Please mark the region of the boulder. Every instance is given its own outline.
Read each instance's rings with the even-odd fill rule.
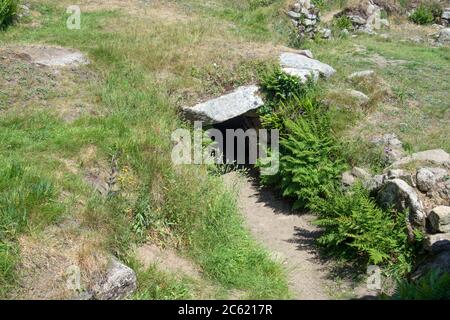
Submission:
[[[441,30],[438,35],[437,41],[442,44],[450,44],[450,28],[445,28]]]
[[[303,70],[311,70],[319,72],[322,75],[328,78],[337,72],[330,66],[317,60],[306,57],[306,56],[288,52],[280,54],[280,63],[281,67],[286,68],[291,68]]]
[[[450,251],[445,251],[438,254],[431,256],[425,261],[417,267],[412,276],[413,279],[416,280],[427,273],[431,271],[435,271],[441,273],[443,272],[450,273]]]
[[[428,235],[425,240],[424,247],[425,250],[429,252],[438,253],[444,251],[449,251],[450,249],[450,233],[437,233],[439,234]]]
[[[402,166],[415,161],[420,162],[430,162],[439,165],[446,166],[450,166],[450,155],[442,149],[433,149],[435,150],[422,151],[400,159],[392,164],[392,167],[397,167]]]
[[[409,220],[417,226],[423,227],[425,223],[425,215],[423,205],[414,189],[404,181],[399,179],[393,179],[385,182],[385,183],[379,192],[377,198],[378,203],[385,209],[393,208],[399,211],[409,210]]]
[[[430,228],[433,233],[443,233],[450,232],[450,207],[446,206],[438,206],[431,211],[427,218],[428,222]]]
[[[259,89],[254,85],[241,87],[230,93],[214,99],[198,104],[192,108],[184,107],[183,110],[187,117],[192,120],[203,121],[205,125],[217,124],[245,114],[250,111],[257,109],[263,105],[263,99],[257,94]]]
[[[426,168],[423,168],[419,169],[416,176],[417,186],[419,190],[423,192],[427,192],[431,190],[434,186],[436,184],[436,180],[435,175],[431,171]]]
[[[92,294],[93,298],[97,300],[119,300],[125,298],[136,290],[137,285],[137,281],[135,272],[130,268],[119,261],[113,258],[109,263],[107,272],[102,281],[98,285],[94,286]]]

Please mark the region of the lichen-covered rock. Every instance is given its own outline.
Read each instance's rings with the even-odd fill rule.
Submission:
[[[431,232],[436,233],[443,233],[450,232],[450,207],[446,206],[438,206],[431,211],[427,218]]]
[[[108,270],[100,283],[94,286],[92,294],[94,299],[99,300],[117,300],[125,298],[136,290],[137,285],[137,281],[135,272],[130,268],[119,261],[113,258],[110,262],[108,266]]]
[[[423,205],[414,189],[404,181],[399,179],[387,180],[377,195],[377,201],[382,207],[387,209],[392,207],[398,211],[403,212],[401,211],[409,210],[409,221],[417,226],[423,227],[425,224],[425,215]]]
[[[302,70],[310,70],[318,72],[322,75],[328,78],[335,74],[336,70],[330,66],[317,60],[309,58],[303,55],[298,54],[289,52],[285,52],[280,55],[280,64],[282,68],[288,68]]]
[[[434,186],[436,183],[436,179],[435,175],[431,171],[426,168],[423,168],[419,169],[416,176],[417,186],[419,190],[423,192],[427,192],[431,190]]]
[[[442,44],[450,44],[450,28],[446,28],[441,30],[440,31],[438,35],[437,41]]]
[[[194,120],[203,121],[205,125],[215,124],[220,123],[245,114],[250,111],[255,110],[263,105],[263,100],[258,94],[258,87],[253,85],[241,87],[230,93],[214,99],[198,104],[192,108],[186,107],[183,110],[188,118]]]
[[[380,190],[384,183],[386,179],[386,175],[376,175],[371,178],[364,183],[365,188],[371,193],[375,192]]]

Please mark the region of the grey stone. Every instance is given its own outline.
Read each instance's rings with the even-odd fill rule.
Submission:
[[[314,59],[313,53],[309,50],[296,50],[296,54],[297,53],[301,55],[303,55],[311,59]]]
[[[106,275],[101,283],[97,284],[93,289],[93,298],[97,300],[119,300],[125,298],[136,290],[137,284],[136,274],[132,269],[113,258],[108,265],[108,269]]]
[[[410,185],[414,187],[416,186],[416,184],[411,174],[408,172],[404,170],[400,169],[392,169],[388,171],[387,175],[388,179],[400,179],[406,182]]]
[[[358,80],[360,79],[373,77],[375,75],[375,71],[371,70],[365,70],[363,71],[355,72],[348,76],[348,79],[351,80]]]
[[[221,123],[230,119],[240,116],[258,108],[263,105],[263,100],[259,97],[257,93],[259,89],[254,85],[241,87],[230,93],[214,99],[198,104],[192,108],[184,107],[183,110],[188,118],[195,120],[202,121],[207,125]]]
[[[330,66],[317,60],[309,58],[305,56],[289,52],[285,52],[280,55],[280,62],[281,66],[287,68],[291,68],[311,70],[316,70],[321,74],[328,78],[337,72]]]
[[[357,167],[353,167],[355,168],[352,168],[351,174],[356,177],[363,180],[369,180],[371,177],[370,173],[369,173],[364,169]]]
[[[402,148],[402,143],[398,138],[396,134],[390,133],[388,133],[381,136],[374,137],[371,141],[375,144],[379,145],[383,145],[395,148]]]
[[[356,181],[355,175],[354,177],[350,171],[347,171],[343,173],[341,179],[343,185],[349,187],[353,185]]]
[[[443,11],[442,16],[441,14],[441,18],[446,20],[450,20],[450,8],[445,8]]]
[[[435,150],[422,151],[403,158],[393,163],[392,167],[398,167],[416,161],[429,162],[440,165],[450,165],[450,155],[442,149],[433,149]]]
[[[417,186],[419,190],[423,192],[427,192],[431,190],[436,183],[436,179],[434,175],[431,171],[426,168],[422,168],[420,169],[419,169],[416,176]]]
[[[367,20],[363,18],[360,16],[354,15],[350,15],[347,17],[351,20],[352,24],[361,25],[365,25],[367,21],[365,21]]]
[[[377,198],[378,203],[385,209],[391,208],[391,207],[399,211],[409,210],[409,220],[417,226],[424,226],[425,222],[425,215],[423,205],[414,189],[404,181],[399,179],[394,179],[386,181],[385,183],[379,192]]]
[[[368,103],[370,99],[368,96],[363,93],[359,91],[350,89],[351,90],[347,90],[347,93],[353,98],[361,105],[363,105]]]
[[[443,233],[450,232],[450,207],[446,206],[438,206],[431,211],[427,218],[432,232],[437,233]]]
[[[438,39],[437,41],[440,43],[445,44],[449,44],[450,42],[450,28],[447,28],[443,29],[439,32]]]
[[[434,168],[425,168],[430,171],[434,174],[436,181],[436,182],[440,182],[446,179],[446,178],[450,178],[448,170],[443,168],[436,167]]]
[[[412,276],[413,280],[417,280],[426,274],[431,271],[435,271],[439,274],[446,273],[450,273],[450,251],[446,251],[433,255],[429,256],[426,260],[417,267]]]
[[[424,249],[430,252],[437,253],[450,250],[450,233],[440,233],[438,234],[428,235],[425,240],[424,245]]]
[[[446,273],[450,273],[450,251],[445,251],[435,255],[431,256],[424,262],[419,265],[414,272],[412,276],[413,279],[416,280],[431,271],[439,272],[439,274]]]
[[[301,16],[301,14],[297,12],[293,11],[289,11],[288,13],[287,11],[287,14],[290,18],[298,20]]]
[[[326,29],[322,29],[321,32],[322,38],[326,39],[330,39],[332,35],[332,33],[331,29],[325,28]]]
[[[312,26],[316,24],[316,21],[315,20],[307,19],[303,19],[301,23],[306,26]]]
[[[286,73],[293,76],[298,77],[302,83],[306,83],[308,79],[309,78],[310,78],[315,81],[317,81],[319,77],[319,72],[315,70],[302,69],[290,68],[283,68],[282,70]]]
[[[385,181],[386,177],[385,175],[376,175],[372,177],[372,178],[365,182],[364,183],[365,188],[371,193],[380,190],[383,185]]]

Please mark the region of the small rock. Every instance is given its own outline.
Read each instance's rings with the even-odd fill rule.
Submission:
[[[358,178],[363,180],[367,180],[371,179],[371,175],[364,169],[358,167],[354,167],[351,172],[352,175]]]
[[[385,175],[376,175],[364,183],[365,188],[371,193],[375,192],[381,189],[385,181],[386,177]]]
[[[294,11],[290,11],[288,12],[287,13],[287,14],[290,18],[298,20],[296,19],[300,19],[301,15],[300,13]]]
[[[444,28],[446,29],[442,29],[439,33],[437,41],[440,43],[445,44],[449,44],[450,42],[450,28]]]
[[[450,207],[446,206],[438,206],[432,210],[427,218],[432,232],[435,233],[443,233],[450,232]]]
[[[377,199],[378,202],[383,208],[388,209],[392,207],[401,212],[409,209],[409,220],[418,226],[424,226],[425,222],[425,215],[423,205],[414,189],[404,181],[399,179],[395,179],[386,181],[378,194]]]
[[[424,245],[424,249],[430,252],[437,253],[450,250],[450,233],[442,233],[438,234],[428,235],[425,241]]]
[[[343,185],[349,187],[353,185],[356,181],[355,175],[354,177],[350,171],[347,171],[343,173],[342,176],[341,180]]]
[[[419,190],[423,192],[427,192],[431,190],[436,183],[436,179],[434,175],[431,171],[426,168],[422,168],[420,169],[419,169],[416,176],[417,186]]]
[[[367,104],[368,103],[370,99],[368,96],[361,92],[356,90],[347,90],[347,93],[353,98],[358,101],[358,104],[363,105]]]
[[[332,35],[332,33],[331,29],[325,28],[320,31],[322,38],[326,39],[330,39]]]
[[[113,258],[110,262],[107,273],[105,277],[101,283],[96,286],[93,290],[93,298],[97,300],[119,300],[125,298],[136,290],[137,284],[136,274],[132,269]]]
[[[314,59],[313,53],[309,50],[296,50],[296,54],[297,53],[301,55],[303,55],[311,59]]]

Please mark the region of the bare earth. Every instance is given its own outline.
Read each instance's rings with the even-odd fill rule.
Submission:
[[[233,172],[224,176],[225,183],[238,194],[239,207],[246,220],[246,223],[252,234],[267,250],[272,253],[273,257],[284,265],[287,273],[289,287],[294,299],[305,300],[313,300],[334,299],[344,294],[343,289],[352,297],[368,295],[364,288],[350,289],[351,283],[342,283],[346,289],[334,281],[334,277],[331,273],[331,266],[325,261],[319,258],[314,242],[320,231],[311,223],[314,218],[311,214],[302,214],[292,212],[290,204],[276,196],[273,191],[259,188],[254,180],[248,177],[242,178]]]

